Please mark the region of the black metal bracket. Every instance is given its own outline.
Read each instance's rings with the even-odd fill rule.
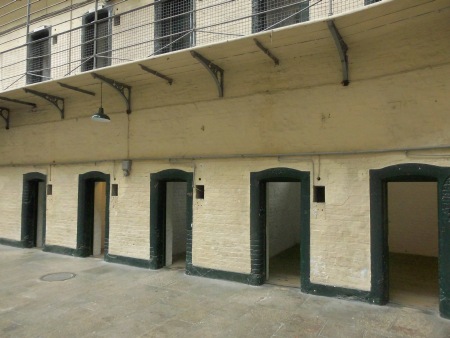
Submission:
[[[343,86],[348,86],[350,82],[349,77],[348,57],[347,55],[348,47],[339,32],[335,25],[333,20],[331,20],[326,22],[334,40],[339,53],[340,61],[341,59],[343,77],[343,81],[341,82]]]
[[[219,97],[223,97],[223,84],[224,70],[204,57],[198,53],[194,51],[191,51],[191,55],[196,59],[206,68],[213,78],[216,84],[218,91]]]
[[[26,105],[31,106],[34,110],[37,106],[37,105],[33,103],[28,102],[14,99],[12,99],[5,97],[0,97],[0,100],[8,101],[11,102]]]
[[[6,126],[5,130],[6,128],[7,130],[9,129],[10,115],[10,110],[8,108],[0,107],[0,116],[4,119]]]
[[[138,65],[145,71],[163,79],[167,81],[169,85],[172,85],[173,81],[173,79],[156,71],[149,68],[141,64]]]
[[[61,119],[64,119],[64,99],[50,94],[44,93],[29,89],[25,88],[24,89],[25,93],[30,93],[46,100],[52,104],[59,110],[61,117]]]
[[[61,87],[69,89],[82,93],[93,96],[97,95],[93,92],[82,89],[81,88],[69,85],[59,82],[57,82]]]
[[[129,86],[120,82],[114,80],[103,76],[96,73],[92,73],[93,78],[99,79],[109,85],[117,91],[118,91],[125,101],[127,109],[127,111],[126,109],[127,114],[131,114],[131,86]]]
[[[262,43],[255,38],[254,37],[254,41],[258,48],[260,48],[268,57],[272,59],[276,66],[279,65],[279,59],[272,54],[269,49],[265,47]]]

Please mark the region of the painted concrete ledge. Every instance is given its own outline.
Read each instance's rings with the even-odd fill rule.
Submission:
[[[44,252],[47,252],[60,254],[72,256],[76,256],[76,249],[66,247],[55,245],[45,245],[43,249]]]
[[[201,277],[231,281],[256,286],[261,285],[261,279],[256,275],[239,273],[213,269],[201,267],[191,266],[186,266],[186,275],[196,276]]]
[[[107,253],[103,259],[107,262],[120,264],[132,266],[136,267],[149,269],[150,267],[150,261],[148,260],[129,257],[111,254]]]
[[[4,245],[11,246],[19,248],[24,248],[24,243],[21,241],[14,240],[5,238],[0,238],[0,244]]]
[[[375,304],[382,305],[381,299],[374,298],[371,291],[367,291],[326,285],[311,283],[306,284],[308,285],[302,285],[301,288],[302,292],[309,294],[343,299],[354,300]]]

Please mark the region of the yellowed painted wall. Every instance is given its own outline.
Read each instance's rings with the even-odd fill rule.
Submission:
[[[61,121],[58,112],[51,106],[38,114],[15,112],[11,118],[12,129],[0,131],[0,159],[1,163],[43,163],[90,160],[127,158],[127,143],[131,158],[174,157],[180,156],[281,153],[285,154],[301,152],[338,151],[450,145],[450,135],[443,126],[450,124],[447,96],[449,88],[450,66],[444,65],[383,78],[361,81],[343,89],[338,83],[309,89],[295,89],[253,94],[239,97],[216,99],[214,91],[198,94],[208,96],[210,100],[151,108],[163,94],[153,96],[150,87],[136,87],[133,93],[133,108],[127,133],[127,115],[123,112],[124,104],[119,96],[105,86],[104,95],[107,99],[103,106],[113,121],[108,125],[91,123],[90,117],[99,107],[98,99],[86,101],[81,93],[76,100],[67,99],[66,104],[66,119]],[[186,93],[173,96],[173,101],[186,100],[188,95],[196,96],[197,92],[186,89]],[[69,145],[74,151],[66,151]],[[170,90],[163,87],[161,91]]]
[[[311,57],[312,45],[302,51],[297,45],[289,47],[282,64],[277,68],[262,54],[225,59],[220,62],[226,68],[225,97],[219,98],[210,76],[202,67],[185,73],[180,72],[173,86],[143,82],[133,88],[132,115],[126,116],[123,100],[112,90],[104,86],[104,108],[113,121],[109,124],[95,124],[89,118],[99,105],[98,98],[88,99],[81,94],[72,94],[66,101],[66,119],[61,121],[56,110],[43,102],[37,113],[21,110],[13,111],[10,130],[0,129],[0,179],[0,213],[6,215],[0,221],[0,237],[20,240],[20,219],[22,175],[31,171],[41,171],[52,177],[53,193],[47,200],[47,243],[75,248],[76,242],[78,175],[95,170],[111,175],[111,183],[119,184],[119,196],[110,199],[110,254],[149,259],[150,173],[172,168],[194,172],[194,182],[205,184],[205,200],[193,200],[193,265],[241,273],[250,273],[250,173],[276,167],[286,167],[311,172],[311,183],[326,186],[326,204],[311,203],[311,282],[364,290],[370,289],[370,267],[369,170],[400,163],[416,162],[448,166],[446,157],[418,157],[418,152],[377,153],[365,155],[347,155],[295,156],[302,152],[342,152],[450,145],[450,136],[446,126],[450,124],[448,97],[450,72],[448,36],[441,29],[430,35],[434,27],[424,25],[421,30],[411,31],[404,21],[382,30],[383,34],[362,31],[349,37],[352,81],[349,87],[342,87],[339,61],[331,39],[328,49],[317,51],[319,58]],[[119,159],[133,158],[133,168],[130,177],[122,177]],[[195,157],[199,156],[232,157],[227,159],[168,160],[173,157]],[[247,158],[245,154],[268,155],[273,158]],[[435,24],[441,28],[448,27],[448,21],[442,20]],[[57,163],[49,167],[32,167],[40,163]],[[307,34],[320,26],[304,26]],[[448,156],[449,150],[434,152]]]
[[[33,172],[39,172],[44,173],[41,167],[37,168],[32,166],[27,167],[16,168],[12,167],[0,167],[0,215],[1,213],[0,222],[0,237],[16,240],[20,240],[21,228],[21,209],[22,197],[23,175],[24,173]]]
[[[366,156],[331,156],[307,158],[300,157],[285,159],[250,159],[200,160],[189,163],[178,163],[139,161],[134,162],[130,177],[123,177],[119,163],[113,163],[55,166],[51,168],[51,183],[53,187],[53,195],[47,197],[47,244],[75,248],[76,242],[78,175],[90,171],[97,170],[111,175],[111,182],[119,184],[119,196],[110,198],[110,231],[109,250],[111,254],[144,259],[149,259],[149,204],[149,174],[166,169],[175,168],[194,173],[194,182],[205,184],[205,200],[194,199],[193,240],[193,264],[202,267],[250,274],[250,173],[276,167],[286,167],[311,172],[311,185],[319,183],[326,187],[326,203],[313,203],[311,198],[311,282],[366,290],[370,289],[370,257],[369,170],[400,163],[418,162],[446,166],[446,158],[424,159],[408,156],[402,153],[388,155]],[[1,228],[0,237],[20,240],[20,225],[22,174],[29,172],[34,168],[2,168],[3,189],[1,208],[4,216],[0,222]],[[50,177],[48,167],[43,173]]]

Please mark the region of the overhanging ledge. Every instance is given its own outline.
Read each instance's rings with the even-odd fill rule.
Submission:
[[[186,86],[200,87],[203,92],[209,83],[199,84],[197,79],[201,76],[204,83],[206,76],[198,65],[198,61],[192,58],[191,51],[207,56],[212,63],[218,64],[229,73],[227,85],[227,98],[239,97],[241,84],[236,80],[235,73],[251,68],[252,74],[267,72],[267,58],[254,56],[258,54],[263,55],[254,42],[255,37],[283,62],[270,75],[271,82],[265,82],[270,88],[261,86],[256,90],[279,90],[278,85],[292,80],[292,88],[312,87],[332,83],[338,83],[340,79],[334,71],[336,62],[336,42],[332,35],[326,19],[282,27],[269,32],[263,32],[228,41],[162,54],[149,58],[116,65],[94,70],[97,74],[119,81],[133,87],[150,86],[154,87],[154,95],[158,95],[158,106],[169,105],[180,102],[176,98],[180,90],[186,92]],[[403,1],[394,0],[383,2],[376,6],[370,6],[354,12],[333,16],[333,25],[339,28],[339,34],[344,37],[346,45],[357,52],[369,46],[372,37],[382,34],[391,44],[397,41],[390,40],[391,32],[425,22],[429,31],[429,23],[438,21],[442,24],[443,19],[448,19],[448,1],[440,0],[431,1],[417,0],[413,5]],[[68,103],[80,100],[80,93],[62,88],[58,83],[61,79],[42,82],[3,92],[0,97],[10,101],[2,105],[14,114],[16,110],[20,113],[26,111],[21,103],[36,107],[29,95],[24,94],[23,88],[30,88],[34,90],[64,97]],[[360,71],[365,59],[352,59],[352,68],[359,70],[352,75],[353,82],[409,70],[407,64],[393,63],[384,67],[364,67],[364,72]],[[92,71],[88,71],[63,78],[65,84],[84,89],[94,88],[97,83],[92,77]],[[147,72],[141,71],[140,63],[151,69],[157,69],[159,73],[174,79],[180,84],[167,92],[167,86],[158,86],[160,79],[148,76]],[[321,58],[321,65],[328,68],[323,70],[320,77],[307,70],[309,59],[313,53]],[[343,84],[349,80],[349,64],[344,55],[341,59]],[[295,62],[300,59],[306,71],[300,71]],[[181,103],[189,102],[197,100],[195,93]],[[296,75],[292,76],[292,66],[296,67]],[[39,109],[48,109],[45,105],[39,105]],[[255,81],[264,78],[255,75]],[[153,102],[149,101],[148,108],[152,107]],[[427,63],[433,65],[434,59]],[[408,35],[409,40],[414,39]]]

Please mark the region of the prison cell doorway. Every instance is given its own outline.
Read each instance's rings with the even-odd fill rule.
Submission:
[[[109,201],[109,176],[101,173],[93,172],[81,175],[80,174],[79,189],[78,224],[77,247],[77,255],[83,257],[93,256],[94,257],[103,257],[107,254],[108,240],[108,225],[109,221],[108,217]]]
[[[37,173],[24,175],[22,210],[22,232],[21,237],[24,247],[30,248],[34,247],[38,248],[42,248],[45,243],[46,194],[46,180],[45,175]]]
[[[301,182],[265,182],[265,201],[266,207],[265,211],[266,263],[266,283],[294,287],[299,287],[300,283],[300,248],[301,188]]]
[[[437,182],[387,182],[387,213],[389,258],[389,301],[398,304],[425,309],[437,310],[439,306],[438,249],[438,201]]]
[[[289,168],[279,167],[250,173],[250,231],[251,259],[251,284],[258,285],[269,283],[297,287],[301,287],[302,291],[307,291],[310,283],[310,173]]]
[[[92,256],[103,256],[105,247],[105,229],[106,207],[106,182],[94,182],[94,193],[93,214],[93,218],[92,225],[93,223],[92,236]]]
[[[163,225],[163,231],[165,235],[165,266],[173,268],[177,268],[184,269],[186,265],[186,207],[187,182],[166,182],[165,208],[165,219]]]
[[[440,315],[450,319],[450,259],[448,253],[450,249],[450,181],[450,167],[442,167],[418,163],[406,163],[370,170],[371,277],[371,287],[370,296],[373,303],[384,304],[390,301],[410,305],[417,307],[435,310],[438,302]]]
[[[193,194],[193,174],[188,172],[176,169],[169,169],[150,174],[150,269],[159,269],[163,267],[168,267],[185,269],[188,274],[192,266],[192,216]]]

